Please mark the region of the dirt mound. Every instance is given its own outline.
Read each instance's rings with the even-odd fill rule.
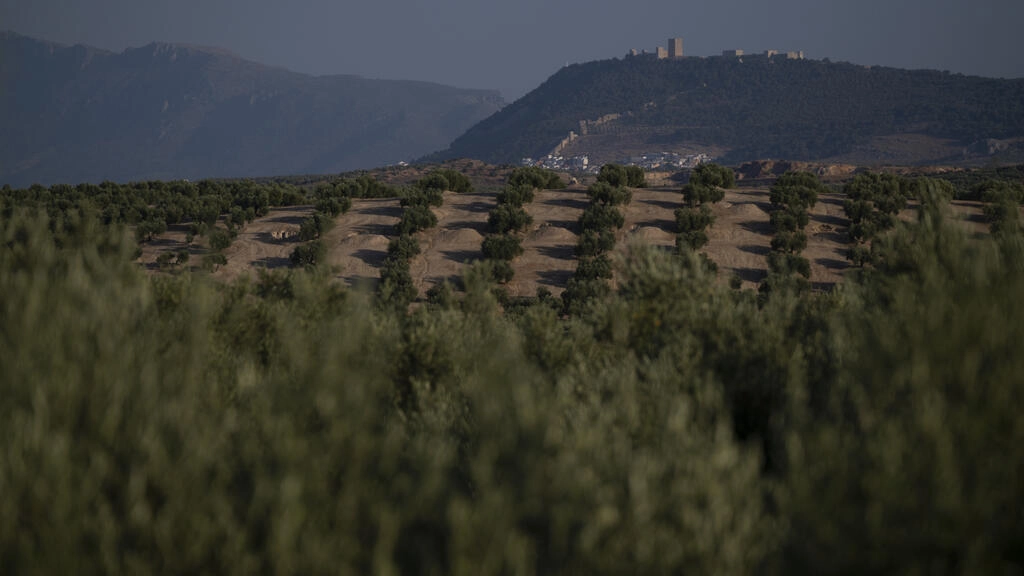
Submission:
[[[766,218],[767,212],[753,202],[742,202],[727,206],[723,205],[728,214],[733,217],[755,219],[761,219]]]
[[[626,235],[625,241],[641,241],[655,245],[670,244],[675,243],[675,235],[672,233],[661,228],[652,226],[640,226]]]
[[[573,243],[577,241],[577,236],[564,227],[546,225],[533,232],[528,235],[529,242],[548,244]]]
[[[341,240],[337,245],[344,246],[349,249],[386,249],[389,243],[388,237],[382,235],[372,234],[354,234],[354,233]]]
[[[482,243],[484,237],[478,231],[471,229],[455,229],[453,230],[442,230],[433,236],[432,243],[436,244],[455,245],[474,245]]]

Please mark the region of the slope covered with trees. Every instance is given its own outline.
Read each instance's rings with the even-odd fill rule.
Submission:
[[[218,285],[201,274],[147,275],[131,262],[135,244],[119,224],[105,225],[86,210],[63,219],[6,195],[0,197],[0,493],[0,553],[6,573],[56,573],[735,574],[1014,574],[1024,566],[1024,482],[1024,357],[1018,351],[1024,332],[1024,237],[1016,227],[976,238],[949,220],[942,195],[933,195],[914,222],[899,222],[874,241],[876,264],[832,293],[806,293],[781,282],[765,296],[722,286],[694,254],[635,247],[617,265],[616,284],[563,317],[545,300],[503,313],[484,274],[466,274],[464,297],[409,309],[373,305],[366,294],[344,290],[318,269],[263,273],[257,281]]]
[[[1024,137],[1024,80],[991,79],[924,70],[915,71],[808,60],[791,60],[753,56],[740,59],[722,57],[658,60],[636,57],[591,62],[565,67],[532,92],[465,132],[439,157],[471,157],[493,162],[512,162],[549,153],[571,131],[580,131],[580,121],[593,121],[611,114],[623,115],[603,128],[642,137],[654,149],[669,149],[682,143],[719,147],[729,151],[724,160],[731,162],[772,157],[799,160],[820,159],[840,155],[869,144],[874,138],[898,134],[917,134],[951,140],[964,147],[991,139]]]
[[[422,82],[371,80],[353,76],[315,77],[260,65],[215,49],[156,43],[117,54],[83,46],[60,46],[9,33],[0,33],[0,184],[25,185],[87,182],[326,173],[379,166],[417,157],[444,146],[469,127],[502,107],[498,92],[460,89]]]

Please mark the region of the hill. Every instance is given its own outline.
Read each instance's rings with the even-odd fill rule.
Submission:
[[[468,157],[499,163],[546,155],[557,148],[564,154],[589,153],[601,162],[642,151],[709,151],[728,163],[768,158],[874,164],[918,164],[1020,159],[1024,154],[1024,80],[1001,80],[922,70],[912,71],[850,64],[753,56],[740,58],[720,57],[659,60],[635,56],[566,66],[533,91],[467,131],[433,159]],[[567,143],[571,131],[579,137]]]
[[[33,183],[252,176],[277,174],[326,173],[378,166],[414,158],[444,146],[475,123],[498,110],[504,103],[496,91],[468,90],[421,82],[372,80],[354,76],[311,76],[253,63],[223,50],[171,44],[152,44],[118,54],[84,46],[65,47],[10,33],[0,33],[0,183],[22,186]]]

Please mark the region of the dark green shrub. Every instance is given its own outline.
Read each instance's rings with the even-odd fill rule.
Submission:
[[[626,186],[634,188],[646,188],[645,174],[643,169],[638,166],[625,166],[627,184]]]
[[[524,230],[532,223],[533,219],[523,208],[505,204],[503,204],[490,211],[488,218],[488,224],[492,232],[499,234],[507,234],[513,232]]]
[[[400,235],[407,235],[411,234],[434,227],[437,223],[437,216],[425,205],[410,205],[405,208],[400,221],[396,226],[396,233]]]
[[[137,241],[142,242],[150,241],[156,236],[167,231],[167,223],[162,219],[153,219],[140,222],[136,225],[135,234]]]
[[[304,220],[300,225],[298,239],[303,242],[319,239],[334,227],[334,219],[326,213],[316,212]]]
[[[526,186],[530,188],[555,190],[565,188],[565,183],[555,172],[541,168],[529,166],[531,167],[518,167],[512,170],[507,179],[507,183],[512,187]]]
[[[290,260],[294,266],[299,267],[311,268],[316,266],[323,262],[326,256],[326,248],[322,241],[318,240],[314,240],[295,247],[290,256]]]
[[[685,252],[698,250],[706,245],[709,241],[709,237],[703,228],[695,230],[690,230],[678,233],[676,239],[676,247],[677,253],[681,253]]]
[[[599,231],[622,228],[625,221],[624,217],[619,210],[611,206],[599,204],[590,204],[583,212],[579,220],[581,229],[584,232],[590,230]]]
[[[702,188],[717,188],[730,189],[735,186],[735,174],[730,168],[711,163],[705,163],[696,167],[690,174],[689,184]]]
[[[714,223],[715,218],[710,208],[706,205],[700,205],[699,207],[691,208],[679,208],[675,210],[675,215],[678,229],[683,233],[692,232],[702,232]]]
[[[801,208],[793,209],[786,208],[773,211],[770,215],[770,223],[776,231],[785,232],[795,232],[804,228],[809,222],[809,216],[806,210]]]
[[[506,260],[491,260],[490,264],[491,279],[495,282],[502,284],[508,283],[514,276],[514,271],[510,262]]]
[[[773,205],[789,207],[795,211],[802,210],[807,211],[816,204],[819,193],[827,191],[826,187],[818,180],[817,176],[808,172],[790,171],[777,178],[770,191],[770,201]]]
[[[800,231],[781,231],[776,233],[771,240],[771,250],[776,251],[792,254],[800,252],[806,248],[807,242],[807,236],[802,230]]]
[[[221,252],[230,246],[232,242],[232,238],[228,231],[221,228],[213,227],[206,235],[208,239],[210,249],[215,252]]]
[[[352,205],[352,199],[342,196],[340,197],[324,198],[317,200],[315,207],[315,211],[326,214],[332,217],[336,217],[349,211]]]
[[[535,196],[533,187],[526,185],[508,185],[502,191],[497,194],[497,203],[518,207],[520,207],[533,201]]]
[[[690,183],[683,187],[682,193],[684,197],[684,201],[688,207],[695,208],[708,203],[715,203],[721,201],[724,197],[725,191],[720,188]]]
[[[450,189],[450,184],[444,175],[436,171],[430,173],[416,182],[416,188],[420,190],[432,190],[440,192],[443,192]]]
[[[411,276],[408,259],[395,256],[388,256],[380,270],[381,283],[378,292],[378,302],[385,308],[402,311],[407,310],[409,304],[415,300],[418,293]]]
[[[574,277],[581,280],[610,279],[613,274],[611,263],[607,256],[602,254],[594,257],[587,257],[579,259],[576,271]]]
[[[465,193],[472,192],[473,188],[472,183],[467,176],[455,170],[447,168],[439,168],[433,170],[417,182],[417,187],[424,189],[433,189],[441,191],[450,191],[458,193]]]
[[[451,285],[446,279],[433,285],[426,293],[427,302],[433,307],[443,309],[452,309],[457,302]]]
[[[995,202],[986,205],[983,210],[984,214],[990,223],[990,230],[993,235],[1020,231],[1020,204],[1010,196],[1002,196]]]
[[[421,250],[419,242],[409,234],[404,234],[392,239],[389,243],[387,253],[389,257],[406,260],[410,260],[419,254]]]
[[[609,206],[617,206],[627,204],[632,200],[632,193],[624,187],[616,187],[604,182],[597,182],[588,188],[587,193],[590,198],[592,203],[597,203]]]
[[[562,294],[562,304],[563,312],[574,316],[578,316],[586,312],[588,306],[591,302],[608,297],[612,292],[607,282],[602,279],[590,279],[578,278],[574,276],[568,282],[565,290]]]
[[[214,271],[219,267],[224,266],[228,263],[225,255],[221,253],[204,254],[201,264],[201,268],[206,271]]]
[[[482,251],[485,258],[495,260],[502,260],[509,261],[522,254],[523,250],[520,238],[509,234],[499,234],[497,235],[488,235],[484,240],[482,244]]]
[[[798,274],[806,278],[810,278],[810,264],[808,260],[794,253],[787,253],[779,251],[775,251],[768,255],[768,265],[770,273],[779,275]]]
[[[157,257],[155,262],[159,268],[168,268],[174,263],[175,259],[175,254],[171,252],[163,252]]]
[[[575,249],[575,254],[580,257],[596,256],[610,251],[614,248],[616,240],[614,232],[610,229],[602,230],[586,230],[580,235],[578,243]]]
[[[399,202],[402,207],[418,206],[425,207],[430,206],[439,207],[443,205],[443,190],[439,188],[412,188],[407,190]]]
[[[597,182],[606,183],[614,187],[629,186],[629,178],[625,167],[618,164],[609,163],[602,166],[599,171]]]

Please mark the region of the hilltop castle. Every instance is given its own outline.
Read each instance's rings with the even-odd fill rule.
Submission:
[[[667,59],[669,58],[676,59],[684,57],[683,48],[683,38],[670,38],[668,41],[668,47],[657,47],[655,53],[650,53],[645,50],[640,51],[636,49],[632,49],[627,56],[638,57],[642,56],[651,57],[655,57],[658,59]]]
[[[678,59],[684,57],[683,46],[683,39],[678,37],[676,38],[669,38],[667,47],[658,46],[653,53],[646,50],[631,49],[626,57],[645,57],[661,59]],[[786,52],[777,50],[765,50],[762,55],[769,58],[778,57],[793,60],[803,60],[805,57],[803,51],[790,51]],[[727,50],[722,52],[722,56],[738,58],[743,57],[746,53],[741,49]],[[755,54],[750,54],[750,56],[755,56]]]

